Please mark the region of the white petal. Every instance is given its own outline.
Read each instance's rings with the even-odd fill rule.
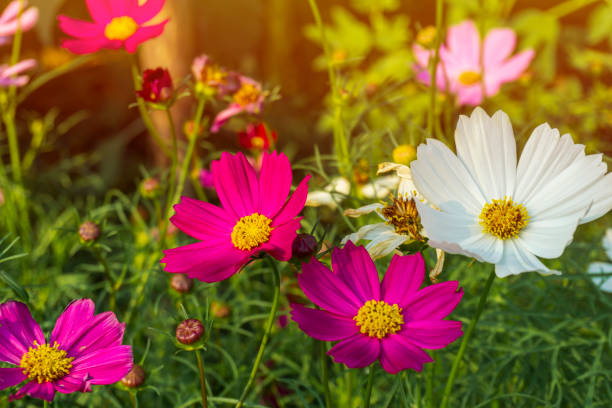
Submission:
[[[379,203],[370,204],[356,209],[348,209],[344,211],[344,214],[351,217],[358,217],[372,212],[376,212],[380,217],[384,219],[378,210],[383,209],[385,206]]]
[[[594,220],[604,215],[612,209],[612,173],[609,173],[601,178],[595,183],[591,187],[593,195],[593,203],[585,216],[581,221],[581,224]]]
[[[573,214],[568,216],[530,220],[526,228],[520,234],[518,238],[526,249],[537,256],[550,259],[559,257],[567,246],[572,242],[574,233],[578,225],[580,218],[580,214]]]
[[[331,180],[329,185],[325,189],[325,191],[330,192],[336,192],[343,195],[349,195],[351,186],[350,182],[346,179],[342,177],[336,177]]]
[[[471,117],[461,116],[456,129],[455,138],[458,156],[473,176],[488,200],[495,198],[499,199],[513,194],[515,188],[516,170],[516,144],[512,127],[509,117],[502,111],[497,111],[491,119],[482,108],[477,107],[473,112]]]
[[[612,264],[608,263],[600,262],[594,262],[589,265],[588,269],[588,273],[593,274],[608,273],[612,273]],[[592,280],[596,286],[600,287],[601,290],[612,294],[612,277],[606,277],[600,276],[598,277],[593,277]]]
[[[394,232],[389,232],[382,234],[374,240],[367,244],[365,247],[373,259],[377,259],[385,256],[391,253],[402,244],[410,238],[406,236],[398,234]]]
[[[313,191],[308,193],[307,199],[305,205],[313,207],[324,206],[328,206],[332,208],[336,208],[337,202],[341,200],[341,197],[332,197],[331,193],[323,191]],[[340,198],[340,200],[335,200],[335,198]]]
[[[399,185],[400,179],[396,176],[385,176],[377,179],[372,182],[365,185],[361,188],[361,192],[364,197],[371,198],[384,198],[388,196],[392,190],[393,190]]]
[[[378,223],[362,226],[357,232],[350,234],[343,238],[342,242],[343,246],[349,240],[356,244],[361,239],[371,240],[375,239],[381,234],[385,233],[389,231],[395,232],[395,229],[391,226],[384,223]]]
[[[532,271],[536,271],[543,274],[560,274],[560,272],[548,269],[537,257],[532,254],[517,240],[506,240],[504,242],[503,257],[496,265],[495,271],[497,276],[501,278],[522,273]]]
[[[604,237],[602,241],[603,246],[606,251],[608,258],[612,260],[612,228],[608,228]]]

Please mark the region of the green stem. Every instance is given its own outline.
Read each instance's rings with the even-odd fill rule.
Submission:
[[[427,380],[426,385],[426,392],[427,406],[430,408],[434,408],[435,404],[434,403],[433,389],[435,372],[435,367],[436,359],[434,354],[433,359],[433,363],[429,364]]]
[[[171,159],[171,164],[168,187],[168,191],[166,199],[166,204],[162,226],[160,233],[159,243],[161,248],[165,247],[166,234],[169,223],[170,213],[172,210],[176,188],[176,182],[178,159],[178,148],[176,131],[173,118],[170,110],[167,106],[165,110],[170,130],[172,144]]]
[[[271,265],[273,270],[274,284],[274,292],[272,304],[267,320],[263,335],[256,358],[247,383],[238,402],[234,408],[240,408],[244,406],[244,402],[254,382],[260,364],[263,358],[264,351],[268,341],[270,333],[276,318],[276,312],[277,312],[280,295],[280,273],[274,260],[268,257],[269,262]]]
[[[116,294],[117,290],[116,283],[108,264],[106,260],[99,249],[95,246],[91,248],[92,252],[100,264],[102,266],[110,287],[109,302],[111,311],[116,312]]]
[[[137,397],[135,392],[129,392],[130,398],[131,403],[133,408],[138,408],[138,402]]]
[[[568,0],[549,9],[547,13],[552,15],[558,19],[566,16],[582,8],[587,6],[601,1],[602,0]]]
[[[200,380],[202,400],[202,407],[204,408],[208,408],[208,404],[206,387],[206,383],[204,370],[203,361],[200,350],[195,350],[196,357],[198,362],[198,367],[200,375]]]
[[[370,371],[369,374],[366,391],[365,399],[365,403],[364,408],[369,408],[370,406],[371,395],[373,386],[374,378],[374,367],[372,364],[369,368]]]
[[[49,403],[45,400],[43,400],[43,408],[47,408],[49,407]]]
[[[427,127],[429,136],[433,136],[435,127],[434,123],[436,119],[436,114],[435,116],[436,108],[437,86],[437,68],[439,60],[439,51],[441,42],[442,34],[443,0],[436,0],[436,15],[435,19],[436,25],[436,34],[434,46],[434,57],[430,69],[430,106],[428,118],[428,127]]]
[[[484,309],[490,289],[495,278],[495,269],[493,268],[486,283],[482,293],[475,313],[469,326],[464,335],[458,352],[455,358],[443,393],[443,397],[440,408],[446,408],[448,405],[451,392],[454,381],[457,374],[458,368],[466,349],[475,327]]]
[[[321,365],[322,377],[322,383],[324,391],[325,403],[325,408],[331,408],[331,398],[329,386],[329,370],[327,361],[326,346],[325,342],[319,342],[320,350]]]

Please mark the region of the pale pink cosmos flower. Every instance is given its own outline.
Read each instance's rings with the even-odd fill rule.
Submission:
[[[20,62],[12,66],[4,65],[0,65],[0,88],[13,86],[20,87],[26,85],[29,81],[30,77],[26,75],[19,75],[24,72],[33,68],[37,65],[36,61],[32,59],[28,59]]]
[[[86,0],[87,7],[94,21],[90,22],[77,20],[64,16],[58,16],[60,29],[65,33],[75,38],[64,40],[61,46],[76,54],[87,54],[96,52],[103,48],[114,49],[124,48],[130,53],[134,53],[141,43],[161,35],[168,20],[165,20],[158,24],[148,26],[144,25],[158,15],[165,4],[165,0],[148,0],[143,4],[139,6],[139,0]]]
[[[232,96],[232,101],[227,108],[218,113],[214,120],[211,130],[212,133],[216,133],[231,117],[244,113],[258,114],[261,112],[267,93],[262,90],[261,84],[250,78],[241,75],[239,78],[240,87]]]
[[[530,49],[510,57],[516,46],[516,33],[510,28],[499,28],[490,30],[482,43],[477,29],[473,22],[469,20],[450,27],[447,35],[446,44],[440,47],[440,63],[437,68],[436,75],[436,83],[438,88],[443,91],[448,91],[457,95],[459,105],[479,105],[483,99],[483,86],[486,96],[492,96],[498,93],[502,84],[516,80],[528,67],[534,55],[534,51]],[[428,62],[434,51],[426,50],[415,44],[413,48],[417,62],[417,79],[426,84],[431,83]]]
[[[21,10],[21,16],[19,16],[20,10],[20,0],[13,0],[6,8],[0,16],[0,46],[11,41],[11,37],[19,30],[23,32],[30,30],[37,23],[39,15],[38,9],[35,7],[31,7],[27,8],[28,3],[27,0],[22,0],[23,7]]]

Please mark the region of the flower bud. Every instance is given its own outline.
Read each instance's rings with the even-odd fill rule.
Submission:
[[[318,246],[318,242],[312,235],[303,233],[297,235],[292,245],[292,252],[294,257],[301,258],[310,258],[317,250]]]
[[[231,312],[231,311],[230,307],[226,304],[218,301],[213,301],[210,307],[212,315],[216,318],[225,318],[229,316]]]
[[[140,186],[140,191],[143,197],[150,198],[155,198],[160,191],[160,181],[155,178],[148,178],[143,180]]]
[[[403,145],[399,145],[394,149],[392,154],[393,160],[396,163],[408,165],[417,157],[417,153],[415,147],[411,145],[405,144],[401,144]]]
[[[146,378],[146,374],[142,366],[134,363],[132,369],[121,379],[121,383],[125,386],[129,388],[135,388],[141,386],[144,382]]]
[[[180,344],[190,345],[196,342],[201,339],[204,333],[204,327],[202,323],[197,319],[187,319],[178,325],[176,331],[176,338]]]
[[[186,274],[173,274],[170,281],[171,286],[176,292],[184,294],[190,292],[193,287],[193,279],[189,278]]]
[[[82,241],[87,242],[92,242],[98,239],[100,232],[100,228],[95,222],[91,221],[86,221],[80,225],[78,233]]]
[[[157,103],[162,103],[169,100],[173,93],[173,83],[169,71],[163,68],[158,68],[156,69],[148,69],[143,72],[143,79],[142,90],[137,91],[137,95],[148,102]]]

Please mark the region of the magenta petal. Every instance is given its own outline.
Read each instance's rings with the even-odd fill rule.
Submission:
[[[273,218],[281,209],[285,203],[290,192],[292,183],[292,172],[289,160],[285,154],[281,153],[279,155],[276,151],[270,154],[264,151],[261,170],[259,177],[259,196],[262,198],[259,207],[259,212],[269,218]]]
[[[166,24],[169,20],[166,20],[158,24],[150,26],[141,27],[129,38],[125,42],[125,49],[130,53],[134,53],[139,45],[144,42],[159,36],[163,33],[164,28]]]
[[[242,106],[235,103],[231,103],[227,108],[219,112],[215,118],[211,127],[210,132],[214,133],[218,132],[221,127],[232,117],[237,115],[247,110]]]
[[[329,350],[328,354],[333,356],[335,362],[344,364],[350,368],[359,368],[366,367],[379,358],[381,351],[381,342],[376,338],[363,335],[359,333],[338,343]]]
[[[26,305],[20,302],[9,301],[0,305],[0,360],[19,365],[22,357],[27,351],[29,347],[33,345],[35,340],[40,344],[45,344],[45,339],[43,333],[39,326],[33,319],[29,310]]]
[[[130,10],[133,0],[106,0],[110,6],[110,9],[113,16],[124,16],[129,14]]]
[[[292,318],[307,335],[318,340],[327,341],[336,341],[345,339],[359,333],[359,329],[352,318],[333,314],[326,311],[309,308],[299,304],[291,304],[291,314]]]
[[[420,372],[424,364],[434,360],[424,351],[412,343],[406,338],[398,333],[387,337],[382,340],[382,351],[380,359],[381,366],[388,372],[392,374],[396,374],[400,371],[408,369],[412,369]]]
[[[19,367],[13,368],[0,368],[0,390],[3,390],[9,387],[15,386],[15,385],[19,384],[24,381],[28,377],[23,373],[23,369]]]
[[[197,239],[202,240],[208,239],[211,235],[216,236],[230,236],[237,220],[233,214],[229,214],[222,208],[216,206],[209,203],[183,196],[179,204],[174,205],[175,215],[169,220],[179,229],[185,233]]]
[[[112,18],[112,14],[107,0],[86,0],[87,7],[91,16],[96,22],[104,24],[108,23]]]
[[[320,307],[329,311],[335,314],[352,317],[356,316],[359,309],[363,304],[348,286],[337,275],[333,273],[319,261],[313,257],[310,262],[302,264],[302,273],[298,275],[298,281],[301,288],[305,295],[314,303]]]
[[[304,208],[308,192],[308,183],[311,177],[310,175],[307,175],[300,183],[291,196],[289,200],[282,209],[275,217],[275,223],[281,224],[296,217]]]
[[[103,36],[98,37],[83,39],[67,39],[62,41],[62,47],[67,49],[73,53],[78,54],[87,54],[97,52],[103,48],[118,49],[121,47],[121,41],[112,41]]]
[[[14,394],[9,397],[9,401],[17,400],[22,398],[26,395],[36,398],[45,400],[49,402],[53,401],[55,394],[55,390],[52,383],[47,382],[40,384],[35,381],[30,381],[20,389]]]
[[[432,285],[425,288],[413,295],[403,307],[406,321],[433,320],[440,320],[444,318],[453,311],[463,296],[463,289],[457,291],[458,281],[449,281]]]
[[[428,320],[426,321],[411,321],[404,324],[402,330],[399,334],[406,337],[412,343],[419,347],[427,349],[439,349],[444,347],[453,342],[463,334],[462,328],[462,323],[458,321],[443,320],[439,321]]]
[[[238,219],[252,214],[256,212],[259,206],[259,186],[255,170],[241,152],[234,155],[224,152],[219,161],[213,161],[211,166],[215,183],[215,188],[224,209],[233,212]]]
[[[60,29],[65,33],[73,37],[80,38],[89,38],[96,37],[104,35],[104,26],[94,23],[73,19],[62,15],[58,16],[59,24]]]
[[[160,13],[165,3],[165,0],[147,0],[145,4],[136,8],[133,16],[136,22],[140,24],[144,23],[152,19]]]
[[[292,245],[297,235],[297,231],[301,225],[301,218],[295,219],[288,222],[283,225],[275,226],[271,233],[269,241],[263,244],[259,249],[268,253],[277,259],[283,261],[288,261],[292,255]]]
[[[335,248],[332,253],[332,268],[334,273],[343,280],[346,285],[351,288],[360,300],[362,304],[370,300],[380,300],[380,282],[377,270],[368,252],[363,246],[357,247],[349,240],[343,248]]]
[[[123,345],[110,347],[86,354],[76,359],[72,363],[73,366],[70,373],[70,377],[81,378],[89,377],[92,385],[103,385],[115,383],[120,380],[131,370],[133,363],[132,350],[131,346]]]
[[[389,266],[382,283],[382,297],[387,303],[392,304],[405,305],[409,299],[409,297],[418,291],[423,282],[425,274],[425,267],[423,258],[419,252],[418,254],[404,256],[394,255]]]

